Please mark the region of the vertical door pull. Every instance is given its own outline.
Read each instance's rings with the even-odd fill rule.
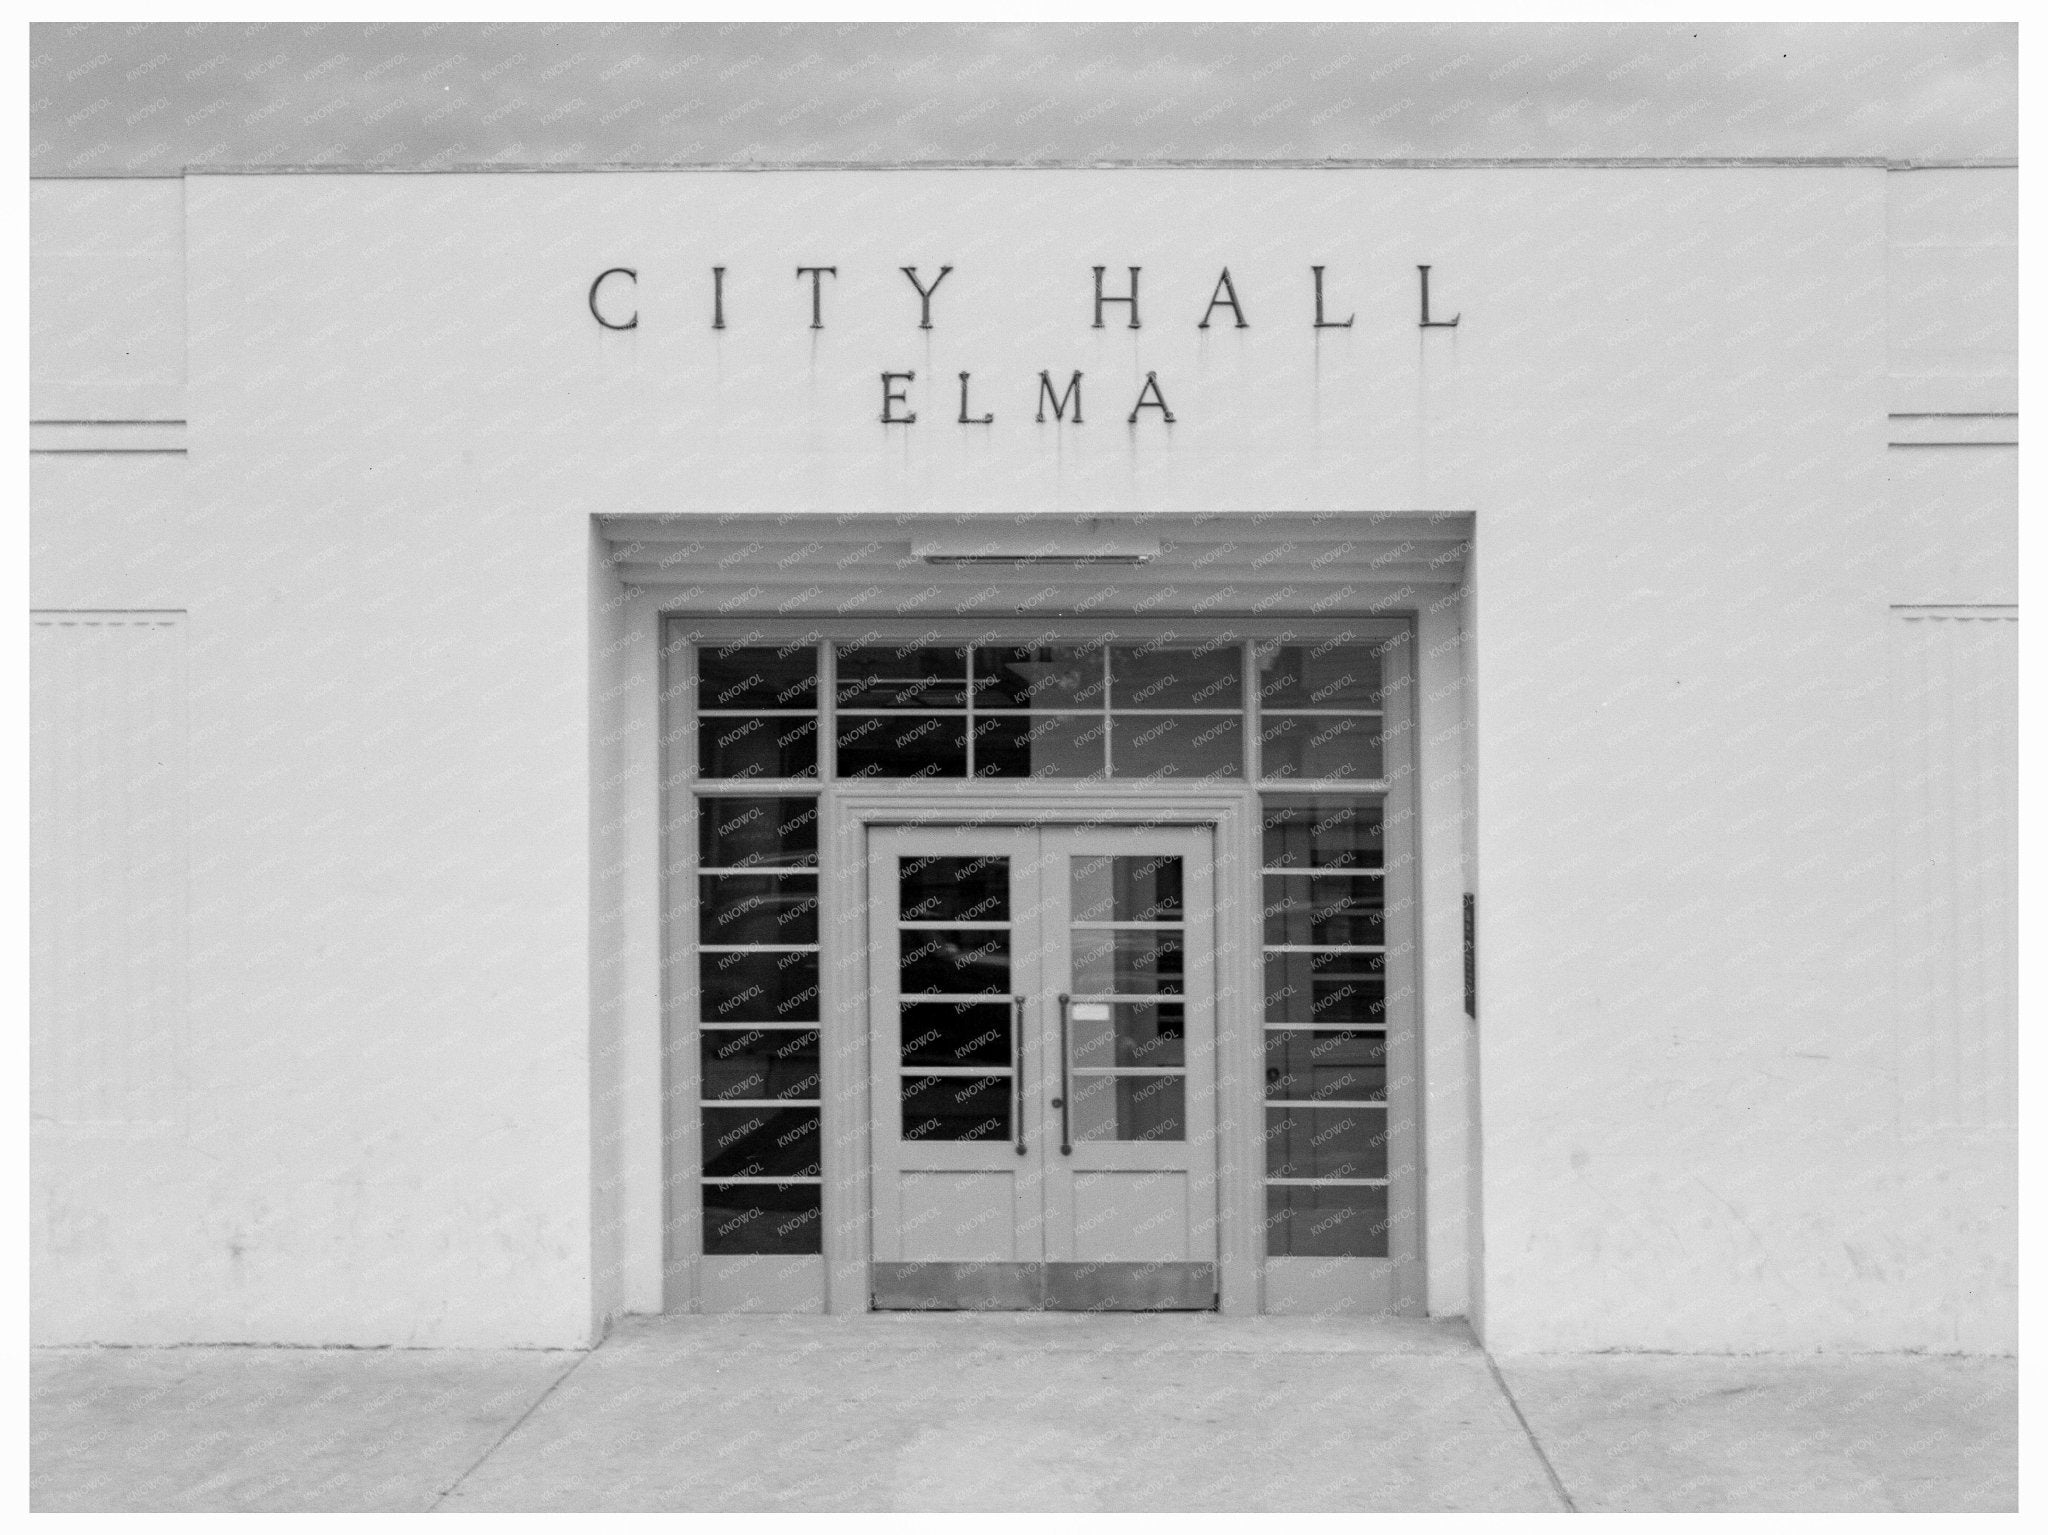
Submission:
[[[1019,996],[1014,999],[1013,1044],[1013,1100],[1015,1153],[1020,1157],[1027,1155],[1028,1149],[1025,1134],[1025,1070],[1024,1021],[1025,999]]]
[[[1069,1100],[1071,1096],[1071,1083],[1069,1033],[1070,995],[1060,992],[1058,999],[1060,1010],[1060,1096],[1053,1101],[1061,1110],[1061,1155],[1068,1156],[1072,1155]]]

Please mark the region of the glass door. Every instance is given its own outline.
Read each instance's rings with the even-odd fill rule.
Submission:
[[[1095,827],[875,829],[869,847],[870,1048],[873,1158],[873,1304],[879,1309],[1211,1309],[1216,1300],[1214,877],[1206,828]]]

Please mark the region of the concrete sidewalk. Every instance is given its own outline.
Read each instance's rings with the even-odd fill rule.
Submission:
[[[1906,1356],[1527,1356],[1491,1362],[1462,1324],[1262,1318],[954,1314],[847,1318],[683,1317],[629,1319],[591,1353],[231,1348],[38,1350],[34,1365],[32,1506],[38,1510],[1545,1510],[2009,1510],[2016,1507],[2016,1390],[2014,1361]]]

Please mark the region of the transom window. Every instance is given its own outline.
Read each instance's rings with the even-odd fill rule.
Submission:
[[[1370,781],[1383,776],[1381,647],[1339,640],[1295,643],[1218,638],[1082,644],[702,646],[698,652],[698,775],[705,781],[914,779],[1219,781],[1244,780]]]

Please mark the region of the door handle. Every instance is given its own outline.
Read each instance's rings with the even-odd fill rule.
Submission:
[[[1015,1153],[1020,1157],[1027,1155],[1024,1121],[1025,1111],[1025,1053],[1024,1022],[1025,1000],[1021,995],[1014,999],[1013,1046],[1013,1104]]]
[[[1070,1114],[1071,1080],[1069,1033],[1070,995],[1060,992],[1058,999],[1060,1010],[1060,1095],[1054,1101],[1061,1111],[1061,1140],[1060,1151],[1063,1156],[1071,1156]]]

